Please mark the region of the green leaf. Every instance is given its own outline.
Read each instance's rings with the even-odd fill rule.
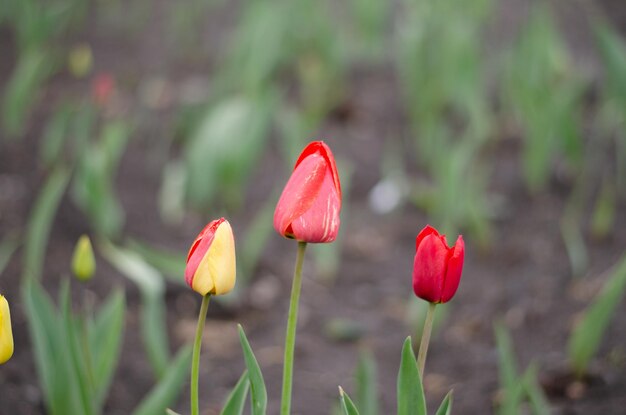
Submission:
[[[403,345],[400,366],[397,382],[397,393],[398,415],[426,415],[426,405],[423,387],[416,360],[412,349],[411,338],[408,336]]]
[[[63,335],[62,341],[65,343],[70,356],[71,375],[75,381],[76,385],[75,391],[77,392],[83,415],[95,414],[96,410],[93,406],[97,404],[94,394],[94,387],[93,378],[91,377],[90,368],[85,348],[81,347],[80,330],[78,323],[72,312],[69,288],[69,280],[64,280],[59,291],[59,307],[62,315]]]
[[[537,364],[531,363],[524,374],[522,380],[525,390],[530,402],[534,415],[550,415],[552,412],[544,392],[537,381]]]
[[[500,382],[504,390],[504,398],[499,411],[499,415],[515,415],[519,412],[519,407],[524,397],[524,391],[522,383],[518,378],[518,371],[516,366],[515,357],[512,340],[508,332],[503,324],[498,323],[494,326],[496,338],[496,342],[499,355],[499,362]]]
[[[373,357],[369,351],[363,351],[360,355],[356,371],[357,401],[363,415],[378,415],[378,393],[376,383],[376,363]]]
[[[249,377],[251,390],[252,412],[253,415],[265,415],[267,403],[267,395],[265,383],[259,366],[241,325],[238,325],[239,336]]]
[[[0,274],[1,276],[9,262],[12,256],[20,245],[21,243],[21,239],[18,232],[10,232],[6,234],[0,243]]]
[[[343,390],[340,385],[339,387],[340,397],[340,402],[341,408],[343,411],[344,415],[359,415],[359,412],[354,404],[348,395]]]
[[[436,415],[451,415],[453,397],[453,393],[451,390],[445,397],[436,413]]]
[[[575,371],[578,375],[582,375],[585,371],[590,361],[595,354],[616,309],[616,308],[623,296],[626,285],[626,255],[624,255],[604,285],[603,289],[595,298],[585,311],[582,318],[579,323],[574,329],[569,339],[568,348],[569,359]]]
[[[42,271],[46,248],[52,223],[62,197],[66,189],[70,176],[70,172],[64,168],[61,167],[54,170],[48,178],[43,188],[40,192],[35,202],[34,207],[29,219],[25,243],[25,251],[23,257],[23,278],[40,279]]]
[[[43,48],[35,48],[24,52],[20,55],[9,80],[5,86],[2,107],[2,122],[4,129],[8,136],[13,137],[21,135],[24,131],[27,124],[27,114],[34,104],[41,86],[45,81],[56,69],[57,65],[54,59],[51,50]]]
[[[164,375],[132,413],[134,415],[155,415],[168,411],[169,414],[174,412],[166,408],[174,403],[178,398],[182,388],[189,374],[191,361],[192,349],[190,345],[186,345],[180,349],[174,359],[167,368]]]
[[[34,354],[39,382],[42,387],[48,412],[52,415],[76,414],[81,413],[73,390],[74,378],[71,374],[68,350],[65,344],[65,336],[64,327],[58,312],[47,294],[41,287],[39,282],[35,280],[25,280],[22,289],[22,295],[34,350]],[[64,382],[59,382],[58,379],[64,379]]]
[[[118,289],[112,293],[96,315],[95,320],[89,331],[90,348],[91,352],[94,381],[96,389],[96,395],[100,406],[104,404],[114,372],[118,362],[123,337],[125,310],[125,301],[124,292]]]
[[[69,105],[65,104],[53,114],[52,118],[46,125],[41,144],[39,158],[43,166],[50,167],[54,165],[54,163],[62,160],[64,143],[69,136],[68,131],[72,116],[72,109]]]
[[[187,196],[193,207],[201,208],[215,202],[215,196],[219,194],[220,203],[224,203],[227,207],[236,208],[243,203],[243,188],[248,182],[248,178],[263,151],[271,116],[274,98],[270,93],[258,98],[240,97],[228,98],[211,108],[185,148],[185,161],[187,169]]]
[[[246,230],[245,237],[241,243],[242,245],[241,254],[238,256],[238,263],[240,263],[242,279],[246,282],[250,281],[252,275],[261,257],[266,246],[267,241],[273,230],[272,221],[277,198],[274,192],[266,203],[257,212]],[[239,257],[242,257],[240,262]]]
[[[223,408],[220,414],[223,415],[241,415],[243,412],[250,384],[248,376],[247,371],[244,372],[235,386],[229,395]]]
[[[168,408],[168,409],[165,410],[166,414],[167,415],[182,415],[178,413]]]
[[[157,378],[161,378],[165,372],[169,358],[169,344],[167,335],[166,318],[164,299],[165,283],[160,273],[146,262],[140,255],[132,251],[117,247],[107,241],[102,241],[99,245],[101,254],[120,272],[136,284],[142,294],[141,327],[143,341],[151,364]]]
[[[185,285],[184,279],[181,277],[184,273],[186,262],[185,254],[181,252],[176,252],[152,246],[145,242],[130,238],[128,241],[128,247],[143,257],[147,263],[161,272],[167,277],[169,281],[183,285]]]

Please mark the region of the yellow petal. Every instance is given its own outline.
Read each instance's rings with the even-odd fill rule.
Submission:
[[[13,353],[14,348],[9,306],[6,298],[0,295],[0,364],[4,363],[10,359]]]
[[[234,238],[231,226],[226,220],[217,229],[212,242],[204,257],[200,263],[194,275],[192,287],[195,291],[203,295],[210,293],[216,295],[221,295],[229,292],[234,288],[236,277],[236,262]]]

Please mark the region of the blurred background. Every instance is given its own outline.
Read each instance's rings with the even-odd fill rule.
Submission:
[[[25,278],[39,279],[52,299],[69,273],[73,248],[81,233],[92,236],[98,267],[92,282],[72,285],[71,293],[98,306],[113,289],[124,288],[127,305],[120,361],[103,408],[105,414],[128,414],[148,391],[179,347],[192,340],[200,298],[183,284],[183,271],[188,247],[207,220],[226,215],[232,223],[237,241],[238,279],[236,292],[211,305],[207,322],[200,388],[203,413],[216,414],[244,367],[235,322],[244,326],[268,384],[269,413],[277,413],[282,372],[282,348],[295,244],[278,236],[272,229],[272,211],[300,151],[312,139],[324,139],[336,153],[344,194],[341,233],[335,244],[312,247],[307,256],[296,351],[293,414],[334,414],[339,383],[360,400],[379,395],[381,403],[369,415],[395,412],[395,385],[402,341],[408,335],[418,336],[425,307],[410,292],[415,235],[428,223],[446,232],[451,242],[462,232],[468,248],[464,274],[456,298],[441,310],[426,369],[425,387],[432,406],[454,387],[454,414],[506,413],[621,414],[626,404],[626,324],[610,316],[624,313],[621,261],[626,249],[626,6],[621,0],[437,0],[240,0],[0,0],[0,291],[10,301],[16,347],[14,358],[0,368],[0,412],[27,415],[47,412],[21,287]],[[606,303],[594,325],[595,346],[586,360],[577,355],[574,337],[591,307]],[[516,368],[534,387],[514,398],[505,390],[518,380],[506,368]],[[187,388],[184,384],[176,410],[187,413]]]

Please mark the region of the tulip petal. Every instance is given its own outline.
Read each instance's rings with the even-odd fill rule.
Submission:
[[[274,215],[274,227],[279,234],[289,237],[294,237],[293,233],[289,228],[293,221],[304,214],[310,208],[319,192],[325,177],[328,164],[323,156],[316,154],[312,154],[302,160],[300,160],[285,187],[278,202]]]
[[[437,230],[428,224],[427,226],[420,231],[416,238],[416,252],[422,240],[427,236],[432,234],[436,236],[440,236]]]
[[[302,215],[294,219],[291,225],[291,229],[296,240],[317,243],[322,243],[331,242],[335,240],[339,230],[340,222],[339,214],[341,203],[330,169],[326,169],[326,173],[324,179],[317,195],[313,203],[307,211]]]
[[[415,294],[419,297],[428,301],[437,303],[441,301],[443,286],[443,278],[446,272],[448,256],[448,249],[440,236],[433,234],[429,234],[422,239],[416,251],[414,262],[413,277],[413,286]]]
[[[447,270],[445,276],[441,298],[441,302],[444,303],[448,301],[453,297],[457,290],[460,282],[464,259],[464,241],[461,235],[459,236],[454,246],[450,251],[450,256],[448,260]]]
[[[10,313],[8,302],[4,296],[0,295],[0,364],[4,363],[10,359],[13,354],[14,348],[13,338],[11,326]]]
[[[296,162],[294,169],[308,156],[318,153],[325,159],[330,168],[333,181],[340,201],[342,196],[342,192],[334,156],[330,148],[322,141],[316,141],[311,143],[304,149]]]
[[[192,287],[193,278],[200,263],[204,257],[213,240],[215,232],[219,225],[226,220],[222,218],[217,220],[212,221],[201,231],[192,245],[188,253],[186,269],[185,270],[185,279],[188,285]]]
[[[211,245],[195,274],[192,288],[196,291],[204,295],[210,292],[211,294],[218,295],[226,294],[234,288],[236,277],[236,264],[234,239],[232,229],[229,223],[225,220],[217,229]]]

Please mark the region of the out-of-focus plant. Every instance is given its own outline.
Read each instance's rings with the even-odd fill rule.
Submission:
[[[571,334],[568,345],[568,356],[574,372],[579,376],[584,376],[591,360],[597,352],[606,331],[616,311],[617,306],[623,297],[626,286],[626,255],[620,261],[609,275],[602,289],[583,313]]]
[[[388,41],[387,31],[390,25],[392,3],[384,0],[353,0],[349,3],[352,27],[351,33],[352,37],[351,41],[357,51],[356,60],[379,61],[386,57],[386,48]]]
[[[581,101],[584,85],[578,74],[573,71],[565,44],[557,31],[548,7],[543,4],[536,4],[532,8],[526,24],[506,59],[501,88],[505,110],[510,111],[520,125],[523,138],[522,160],[525,178],[529,189],[534,192],[544,189],[552,171],[553,161],[560,156],[564,156],[573,170],[579,165],[583,152],[580,124]]]
[[[141,294],[141,300],[142,304],[140,312],[142,340],[155,376],[158,380],[167,374],[167,365],[170,359],[169,344],[167,332],[165,301],[165,283],[161,274],[146,262],[143,257],[132,251],[118,247],[109,242],[101,241],[98,246],[101,254],[123,275],[136,284]]]
[[[459,8],[457,2],[447,0],[438,2],[421,1],[405,5],[403,21],[398,33],[398,52],[397,67],[412,128],[410,133],[415,139],[416,158],[425,167],[432,181],[432,192],[425,192],[418,184],[415,194],[430,196],[416,198],[416,202],[437,218],[447,232],[454,232],[461,227],[465,227],[476,233],[483,242],[487,244],[489,237],[489,207],[484,172],[479,169],[482,146],[489,136],[491,127],[484,75],[482,44],[482,35],[486,19],[492,10],[492,3],[488,0],[475,0],[465,3],[463,8]]]
[[[537,365],[532,362],[521,376],[518,373],[515,354],[511,337],[504,325],[497,323],[494,328],[499,358],[499,366],[501,389],[501,395],[497,413],[500,415],[516,415],[520,413],[524,404],[527,403],[531,406],[529,413],[535,415],[549,415],[551,412],[550,407],[543,391],[537,380],[538,370]]]
[[[77,203],[85,212],[98,233],[104,236],[111,237],[117,236],[121,230],[124,219],[124,212],[116,197],[114,189],[114,180],[118,170],[118,166],[125,149],[131,133],[131,129],[129,125],[121,121],[106,123],[102,129],[99,139],[91,143],[79,160],[78,171],[74,178],[72,193]]]
[[[84,310],[80,313],[73,312],[70,299],[69,284],[64,283],[59,292],[58,309],[38,281],[30,280],[23,284],[23,298],[34,348],[36,367],[49,413],[53,415],[76,414],[80,415],[101,414],[119,357],[123,332],[125,307],[124,293],[120,290],[115,290],[97,311]],[[176,399],[186,375],[190,357],[190,348],[181,348],[176,358],[167,368],[167,373],[131,414],[136,415],[149,415],[161,412]]]
[[[18,52],[17,63],[5,90],[2,102],[2,120],[3,128],[9,136],[18,136],[23,133],[26,119],[28,112],[36,100],[40,88],[48,78],[59,70],[61,61],[54,40],[78,26],[83,20],[88,2],[84,0],[5,0],[2,6],[2,15],[15,35]]]
[[[54,415],[71,414],[96,414],[101,413],[118,359],[122,337],[125,306],[124,293],[118,290],[111,294],[102,307],[92,317],[85,309],[83,314],[73,314],[70,302],[69,284],[65,283],[59,292],[59,305],[57,309],[48,295],[37,281],[27,281],[23,287],[23,297],[34,347],[36,364],[48,411]]]
[[[236,209],[242,205],[245,185],[264,148],[275,99],[273,94],[265,94],[256,98],[248,97],[243,95],[229,98],[209,109],[207,115],[185,145],[184,157],[186,170],[185,176],[186,190],[186,197],[190,205],[197,209],[204,209],[211,205]]]
[[[624,131],[626,120],[626,43],[606,21],[595,21],[594,28],[596,40],[602,59],[605,73],[604,86],[602,92],[603,100],[599,115],[599,122],[602,126],[605,133],[614,135],[616,163],[617,169],[616,180],[617,190],[621,195],[625,195],[626,181],[626,135]]]

